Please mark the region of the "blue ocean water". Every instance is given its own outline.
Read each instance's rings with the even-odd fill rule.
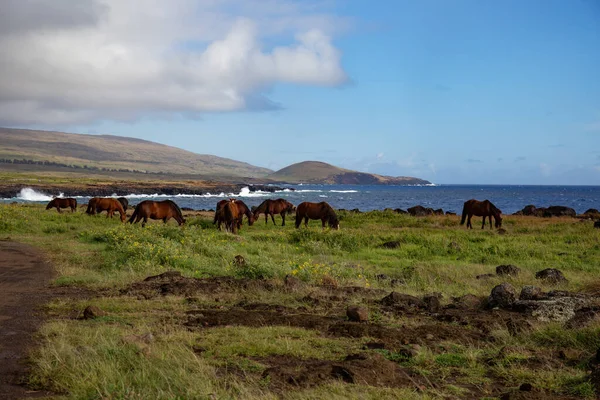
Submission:
[[[284,198],[296,205],[304,201],[318,202],[326,201],[335,208],[353,209],[357,208],[362,211],[379,210],[386,208],[408,208],[418,204],[436,209],[441,208],[445,211],[461,212],[463,203],[472,198],[480,200],[489,199],[506,214],[515,212],[530,204],[540,207],[559,205],[570,207],[580,214],[590,208],[600,209],[600,186],[535,186],[513,185],[446,185],[424,186],[342,185],[294,185],[285,190],[272,193],[264,192],[254,192],[244,189],[239,193],[225,193],[198,195],[181,194],[176,196],[154,195],[150,196],[132,194],[128,196],[130,203],[134,204],[144,199],[171,199],[181,206],[196,209],[213,209],[219,200],[229,197],[236,197],[241,199],[249,206],[257,205],[267,198]],[[25,188],[12,198],[1,200],[5,202],[48,202],[52,197]],[[90,197],[78,197],[79,203],[85,203]]]

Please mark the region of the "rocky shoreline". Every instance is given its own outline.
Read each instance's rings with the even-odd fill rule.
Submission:
[[[0,184],[0,198],[13,198],[23,189],[28,188],[50,196],[56,196],[63,192],[65,197],[72,196],[109,196],[114,195],[123,196],[133,194],[154,195],[152,194],[167,195],[188,194],[197,195],[225,193],[239,193],[245,186],[252,192],[258,191],[271,192],[283,190],[283,187],[267,185],[232,184],[228,183],[212,182],[177,183],[139,182],[117,182],[115,183],[49,184],[30,183],[26,184]],[[286,189],[293,190],[291,187]]]

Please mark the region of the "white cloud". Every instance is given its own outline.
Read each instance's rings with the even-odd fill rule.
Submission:
[[[279,82],[335,87],[347,79],[341,64],[341,55],[331,42],[330,35],[347,26],[348,21],[328,15],[319,1],[298,3],[290,0],[241,1],[189,0],[161,1],[81,0],[77,2],[62,0],[6,0],[0,19],[0,51],[3,56],[0,65],[0,123],[9,125],[86,123],[101,119],[132,120],[148,115],[167,117],[180,114],[193,115],[204,112],[221,112],[272,107],[271,101],[265,97],[266,89]],[[260,44],[266,40],[288,43],[266,49]]]

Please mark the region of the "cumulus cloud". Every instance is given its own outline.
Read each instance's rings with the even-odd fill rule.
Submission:
[[[174,115],[196,116],[202,113],[271,108],[275,103],[265,95],[270,87],[279,82],[305,85],[334,86],[344,83],[347,78],[341,64],[341,53],[332,43],[331,36],[348,22],[326,14],[318,1],[298,3],[290,0],[241,1],[225,0],[124,1],[118,0],[35,0],[31,1],[5,0],[0,18],[0,51],[3,55],[0,65],[0,125],[69,125],[107,119],[130,121],[145,116],[170,117]],[[279,44],[267,48],[263,42]]]

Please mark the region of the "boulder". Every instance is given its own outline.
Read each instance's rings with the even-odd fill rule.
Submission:
[[[88,306],[84,309],[83,314],[83,318],[87,320],[88,319],[94,319],[98,317],[106,316],[108,314],[107,313],[96,306]]]
[[[496,267],[496,274],[500,276],[504,276],[506,275],[515,277],[519,275],[520,270],[521,269],[516,266],[509,264],[505,265],[500,265]]]
[[[513,303],[513,310],[528,314],[540,321],[545,322],[555,321],[558,322],[566,322],[574,317],[577,310],[587,305],[589,301],[584,298],[576,297],[560,297],[544,300],[519,300]]]
[[[420,205],[418,205],[407,209],[408,213],[412,216],[424,216],[433,215],[435,211],[431,208],[426,208]]]
[[[547,298],[540,288],[535,286],[527,285],[522,288],[519,298],[519,300],[540,300],[546,298]]]
[[[440,301],[438,295],[427,295],[423,297],[423,301],[428,311],[432,313],[436,313],[440,311],[441,307]]]
[[[359,306],[348,306],[346,312],[347,317],[350,321],[361,322],[367,322],[368,320],[368,311],[365,307]]]
[[[381,300],[381,304],[387,306],[391,306],[407,310],[410,309],[425,309],[426,307],[425,302],[418,298],[410,295],[399,293],[394,291],[392,292]]]
[[[439,208],[441,209],[437,209],[433,211],[434,215],[444,215],[444,213],[443,209]]]
[[[407,214],[409,213],[405,210],[399,208],[395,208],[397,209],[394,209],[394,213],[395,212],[399,214]]]
[[[538,212],[536,206],[532,205],[527,205],[520,211],[521,215],[528,216],[538,216]]]
[[[510,309],[514,303],[516,299],[516,291],[514,287],[506,282],[499,285],[495,286],[492,290],[487,303],[486,308],[493,308],[498,307],[506,309]]]
[[[590,215],[600,214],[600,211],[599,211],[596,209],[591,208],[587,210],[582,214],[585,215]]]
[[[565,216],[575,217],[576,213],[574,209],[568,207],[562,206],[550,206],[543,211],[543,216],[546,217],[551,217],[558,216],[556,217]]]
[[[557,284],[568,283],[568,280],[564,276],[560,270],[552,268],[548,268],[543,270],[536,273],[535,277],[546,282],[550,284]]]

